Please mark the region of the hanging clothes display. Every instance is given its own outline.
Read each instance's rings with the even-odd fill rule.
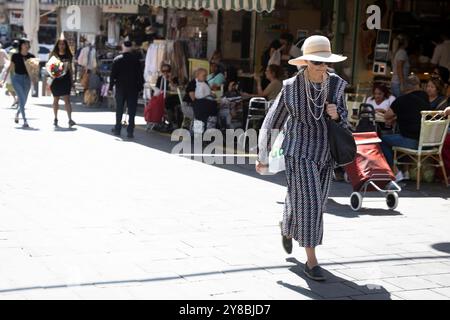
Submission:
[[[159,74],[159,70],[164,58],[166,47],[166,41],[162,40],[155,40],[148,48],[145,60],[144,77],[147,82],[155,82],[158,75]]]
[[[179,40],[175,41],[171,40],[156,40],[148,48],[145,61],[144,75],[146,82],[154,83],[159,75],[161,64],[166,63],[172,67],[172,75],[177,78],[182,82],[188,80],[187,43],[188,42]]]
[[[108,34],[108,44],[112,45],[113,46],[117,46],[120,40],[120,25],[118,20],[116,16],[113,16],[108,19],[108,24],[107,28]]]
[[[91,70],[97,68],[96,50],[94,46],[90,44],[82,49],[81,50],[78,59],[78,64],[82,66],[86,69]]]

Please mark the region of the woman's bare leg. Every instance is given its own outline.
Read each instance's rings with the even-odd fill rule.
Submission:
[[[305,248],[307,256],[307,262],[308,266],[310,269],[318,265],[317,256],[316,258],[315,248]]]
[[[53,106],[54,115],[54,119],[57,120],[58,111],[59,107],[59,97],[54,97]]]
[[[64,96],[63,98],[65,103],[65,107],[68,117],[69,121],[72,120],[72,108],[70,100],[70,96]]]

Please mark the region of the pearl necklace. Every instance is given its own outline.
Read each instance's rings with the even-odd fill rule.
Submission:
[[[324,108],[326,100],[328,95],[329,87],[329,78],[318,85],[321,87],[319,89],[315,87],[314,83],[312,83],[306,75],[306,71],[304,75],[307,100],[308,109],[311,114],[316,121],[320,120],[324,112],[325,108]],[[322,109],[318,118],[311,109],[311,104],[315,105],[315,109]],[[311,88],[318,92],[317,98],[313,98],[313,96],[311,92]],[[319,103],[315,102],[318,101]]]

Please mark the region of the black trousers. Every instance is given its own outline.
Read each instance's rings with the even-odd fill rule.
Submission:
[[[133,133],[135,126],[135,118],[137,109],[138,97],[138,92],[131,92],[124,90],[117,90],[115,97],[116,101],[116,121],[115,130],[120,131],[122,127],[122,120],[123,114],[125,110],[125,103],[128,109],[128,114],[129,116],[127,129],[128,133]]]

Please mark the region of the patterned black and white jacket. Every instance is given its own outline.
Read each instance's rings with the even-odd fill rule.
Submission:
[[[259,148],[258,159],[264,164],[268,163],[269,156],[271,149],[279,130],[283,130],[285,136],[283,144],[283,151],[285,156],[306,159],[318,163],[331,163],[331,159],[325,113],[317,121],[308,109],[304,73],[304,67],[295,77],[288,79],[283,82],[283,88],[268,111],[259,134],[258,144]],[[328,103],[332,103],[337,105],[337,110],[340,117],[339,124],[344,127],[348,127],[348,113],[345,101],[345,96],[344,92],[347,82],[334,73],[328,73],[330,81],[329,86]],[[320,116],[321,110],[312,106],[311,110],[315,113],[316,118]],[[317,97],[317,94],[313,92],[313,98]]]

